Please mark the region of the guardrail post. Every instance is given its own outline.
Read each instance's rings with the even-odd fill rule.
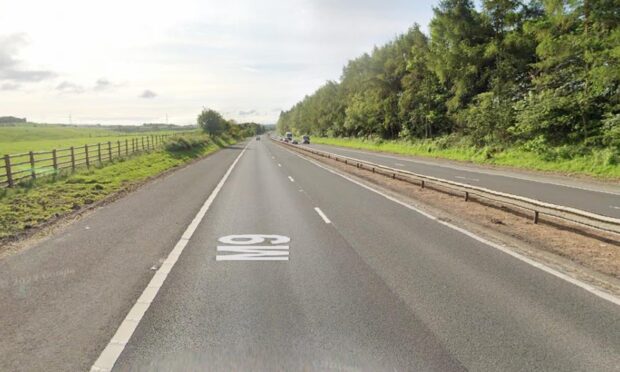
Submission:
[[[4,157],[5,162],[5,166],[7,181],[8,187],[13,187],[14,185],[12,176],[10,159],[10,155],[6,154]]]
[[[375,169],[376,168],[372,167],[372,172],[375,173]]]
[[[35,160],[33,151],[31,151],[30,150],[29,155],[31,170],[31,177],[33,180],[36,179]]]
[[[57,173],[58,170],[57,153],[56,149],[53,149],[52,152],[53,167]]]
[[[425,181],[423,180],[421,180],[421,184],[420,185],[423,190],[425,187]]]
[[[90,167],[90,162],[89,157],[88,144],[85,144],[85,160],[87,168],[88,170]]]
[[[396,178],[396,174],[394,173],[392,173],[392,178],[395,179]]]
[[[70,154],[72,170],[74,173],[76,165],[75,164],[75,155],[74,148],[72,145],[70,148]]]
[[[466,203],[469,199],[469,194],[466,190],[465,192],[464,199]]]
[[[107,160],[112,161],[112,152],[111,141],[108,141],[108,149],[109,159]]]
[[[535,224],[537,224],[539,220],[539,213],[538,211],[534,211],[533,222]]]
[[[98,145],[98,160],[100,166],[102,164],[101,147],[101,143],[96,144]]]

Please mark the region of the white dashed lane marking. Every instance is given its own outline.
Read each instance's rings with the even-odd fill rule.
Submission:
[[[476,182],[479,182],[480,180],[476,178],[470,178],[462,176],[453,176],[458,179],[469,180]]]
[[[329,219],[323,212],[320,208],[316,207],[315,206],[315,210],[324,221],[327,224],[331,224],[331,221]]]
[[[288,179],[292,182],[294,182],[294,179],[290,176],[288,176]]]

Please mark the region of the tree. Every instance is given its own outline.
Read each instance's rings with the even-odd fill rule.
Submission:
[[[446,93],[435,74],[428,69],[429,47],[429,40],[416,23],[410,31],[411,43],[407,66],[407,72],[401,80],[402,90],[398,103],[399,109],[399,118],[403,128],[400,136],[410,138],[427,138],[444,133],[448,130],[445,106]]]
[[[204,131],[211,135],[215,135],[223,133],[227,129],[228,124],[221,114],[216,111],[209,109],[204,109],[199,115],[197,119],[198,126]]]
[[[588,145],[602,145],[606,134],[610,131],[608,123],[617,122],[612,118],[620,112],[620,33],[618,26],[620,15],[613,1],[547,0],[545,4],[545,17],[526,26],[538,43],[536,50],[538,62],[534,64],[535,72],[533,86],[525,100],[519,103],[517,133],[526,139],[542,137],[549,143],[555,145],[565,143],[580,143]]]
[[[491,29],[475,9],[471,0],[442,0],[434,10],[434,17],[430,23],[431,43],[429,62],[429,67],[438,77],[450,94],[446,104],[448,112],[452,119],[461,124],[458,113],[468,105],[475,95],[487,90],[489,77],[487,73],[491,61],[484,53],[485,47],[491,35]]]
[[[472,0],[440,0],[430,24],[430,35],[425,35],[416,24],[405,33],[347,63],[338,82],[329,82],[280,115],[277,128],[280,132],[290,131],[300,134],[394,138],[431,138],[438,135],[460,136],[477,146],[503,146],[522,145],[526,148],[572,145],[577,150],[605,146],[620,152],[620,10],[617,0],[480,0],[480,11],[475,8]]]

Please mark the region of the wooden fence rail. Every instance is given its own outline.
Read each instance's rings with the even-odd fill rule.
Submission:
[[[55,149],[48,151],[32,151],[16,154],[6,154],[0,165],[0,188],[16,186],[20,182],[27,180],[33,180],[37,178],[52,175],[68,169],[72,172],[81,167],[89,168],[93,166],[100,166],[107,162],[141,152],[152,150],[163,146],[170,134],[162,134],[160,135],[151,135],[121,140]]]

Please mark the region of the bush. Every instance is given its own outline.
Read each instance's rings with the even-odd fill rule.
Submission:
[[[208,143],[208,138],[202,136],[198,137],[176,136],[169,139],[164,148],[168,151],[175,152],[186,151],[206,146]]]

